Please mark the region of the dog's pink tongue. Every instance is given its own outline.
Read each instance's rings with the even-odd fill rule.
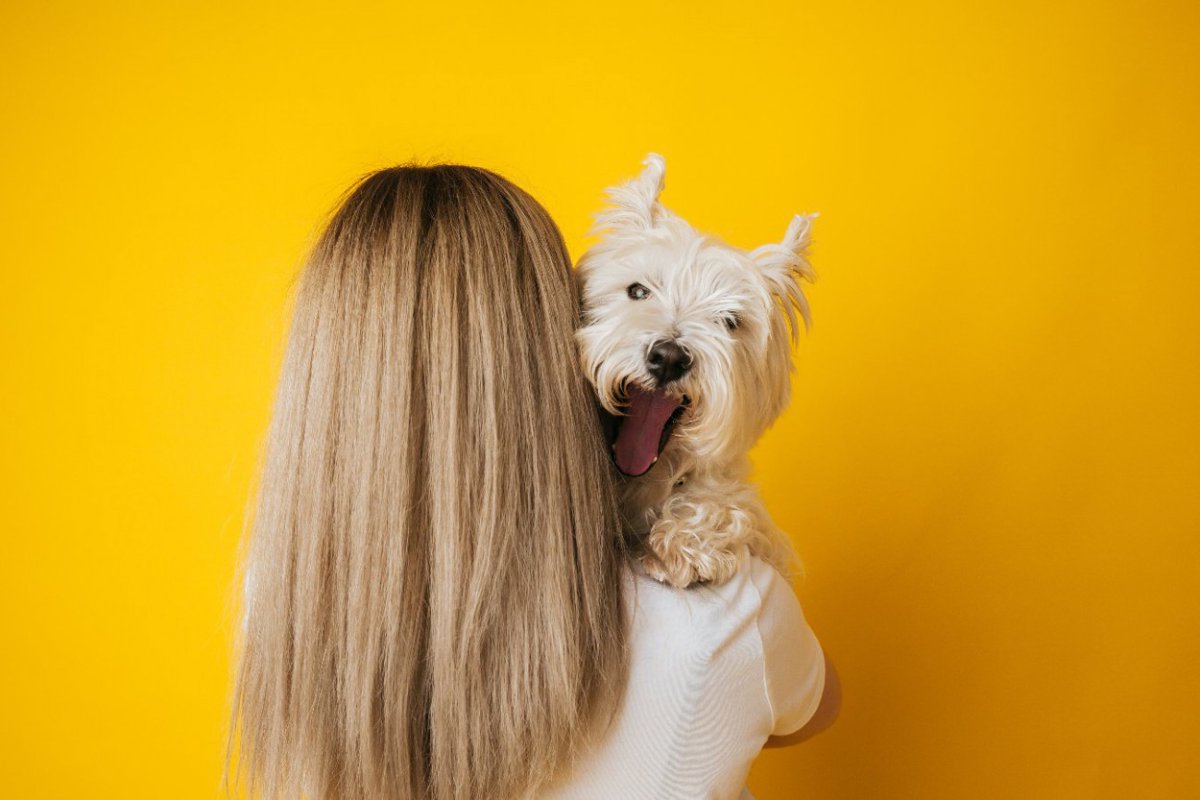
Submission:
[[[664,427],[671,415],[679,405],[679,401],[662,391],[647,392],[635,388],[630,391],[627,416],[622,420],[613,448],[615,461],[621,472],[630,476],[638,476],[647,472],[656,460]]]

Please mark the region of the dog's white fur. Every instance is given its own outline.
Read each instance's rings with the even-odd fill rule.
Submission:
[[[736,572],[736,552],[743,543],[787,577],[799,566],[789,538],[774,525],[755,488],[749,482],[749,449],[784,409],[789,400],[792,353],[800,321],[809,326],[809,309],[798,281],[815,279],[805,254],[814,215],[795,215],[782,242],[744,251],[697,231],[658,202],[664,183],[665,163],[661,156],[649,153],[640,176],[606,191],[612,205],[597,215],[593,231],[603,238],[581,258],[578,269],[585,317],[577,335],[584,369],[606,411],[621,415],[627,385],[656,386],[647,368],[647,353],[658,340],[673,339],[693,358],[689,372],[665,389],[691,399],[655,466],[641,477],[625,479],[622,494],[625,517],[634,534],[645,534],[642,561],[652,577],[682,588],[699,581],[720,585]],[[633,301],[626,290],[637,282],[651,290],[647,298]],[[732,317],[738,320],[734,330],[726,324]]]

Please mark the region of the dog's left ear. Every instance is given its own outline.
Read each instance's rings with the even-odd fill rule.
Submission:
[[[592,232],[596,233],[604,231],[621,232],[640,232],[650,230],[666,211],[657,200],[664,187],[665,161],[661,155],[649,153],[643,161],[644,169],[638,176],[619,185],[612,187],[604,193],[612,205],[598,214]]]
[[[807,330],[811,322],[809,307],[800,286],[800,280],[815,281],[815,274],[807,259],[807,248],[811,241],[810,234],[812,223],[819,214],[813,213],[808,215],[798,214],[794,216],[781,243],[763,245],[751,251],[750,256],[758,265],[771,292],[781,304],[786,315],[792,340],[798,336],[799,316]]]

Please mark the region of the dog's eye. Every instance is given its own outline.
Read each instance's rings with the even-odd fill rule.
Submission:
[[[737,330],[741,322],[739,315],[735,313],[731,313],[722,316],[721,321],[730,332]]]
[[[647,298],[650,293],[649,289],[640,283],[633,283],[627,289],[627,294],[630,299],[637,300],[641,300]]]

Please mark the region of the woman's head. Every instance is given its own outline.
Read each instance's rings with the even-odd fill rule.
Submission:
[[[309,795],[314,800],[410,797],[502,797],[534,790],[571,753],[590,720],[611,711],[625,673],[617,521],[609,470],[590,393],[578,370],[572,335],[577,322],[577,299],[566,249],[553,222],[535,199],[496,174],[468,166],[387,168],[367,175],[348,192],[324,230],[300,278],[249,541],[245,621],[232,712],[240,717],[240,770],[265,797]]]

